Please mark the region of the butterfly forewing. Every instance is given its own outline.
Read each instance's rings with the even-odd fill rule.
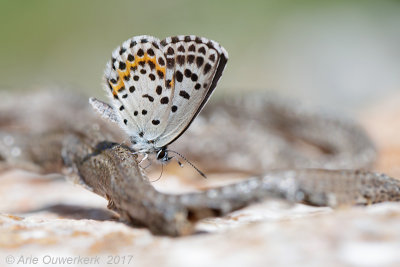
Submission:
[[[220,45],[213,41],[207,39],[194,36],[177,36],[175,37],[170,37],[161,42],[164,46],[163,49],[167,59],[167,77],[173,77],[173,97],[167,126],[162,134],[155,143],[158,147],[162,147],[172,142],[184,132],[201,109],[214,89],[217,82],[227,61],[227,53]]]
[[[113,53],[111,62],[106,71],[106,80],[110,85],[110,95],[114,101],[113,105],[120,117],[121,124],[126,130],[130,136],[143,138],[147,140],[154,140],[162,133],[167,124],[169,106],[165,100],[171,98],[172,90],[166,90],[165,84],[166,66],[166,59],[160,47],[160,41],[156,38],[149,36],[137,36],[127,41],[120,47],[116,49]]]

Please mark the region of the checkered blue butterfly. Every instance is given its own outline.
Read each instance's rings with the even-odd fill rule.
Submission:
[[[173,142],[185,132],[207,102],[223,72],[228,59],[228,54],[224,48],[214,41],[192,35],[169,37],[161,41],[155,37],[143,35],[134,37],[126,41],[112,53],[111,61],[107,63],[105,71],[105,83],[111,105],[94,98],[89,99],[91,106],[104,117],[118,124],[128,135],[135,151],[145,154],[156,153],[157,159],[164,163],[171,159],[168,154],[167,146]]]

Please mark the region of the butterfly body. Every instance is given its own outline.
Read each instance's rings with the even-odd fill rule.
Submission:
[[[165,162],[170,159],[166,147],[183,134],[204,106],[215,88],[226,64],[228,57],[226,50],[214,41],[192,35],[169,37],[161,41],[155,37],[143,35],[134,37],[126,41],[112,53],[112,57],[106,66],[104,80],[111,105],[94,98],[90,99],[91,106],[104,117],[118,124],[128,135],[132,144],[132,149],[140,153],[149,154],[156,153],[159,160]]]

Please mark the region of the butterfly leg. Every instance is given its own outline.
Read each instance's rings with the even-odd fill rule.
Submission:
[[[148,164],[147,166],[143,167],[144,170],[151,166],[152,162],[149,158],[147,158]]]
[[[144,156],[139,163],[139,165],[144,161],[148,159],[148,154],[146,153],[144,153]]]

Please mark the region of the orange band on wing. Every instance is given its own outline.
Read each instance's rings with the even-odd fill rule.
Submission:
[[[161,71],[164,75],[164,80],[165,78],[165,74],[166,68],[159,65],[156,59],[156,57],[149,57],[146,52],[143,57],[139,58],[138,56],[135,56],[135,61],[131,62],[127,60],[125,63],[126,63],[126,69],[125,71],[117,70],[119,75],[119,80],[117,84],[115,85],[111,84],[110,81],[108,81],[112,87],[113,89],[113,95],[117,95],[117,91],[118,92],[124,88],[124,77],[129,76],[131,67],[136,67],[140,64],[139,63],[144,61],[146,63],[151,62],[155,65],[156,71],[156,72]]]

